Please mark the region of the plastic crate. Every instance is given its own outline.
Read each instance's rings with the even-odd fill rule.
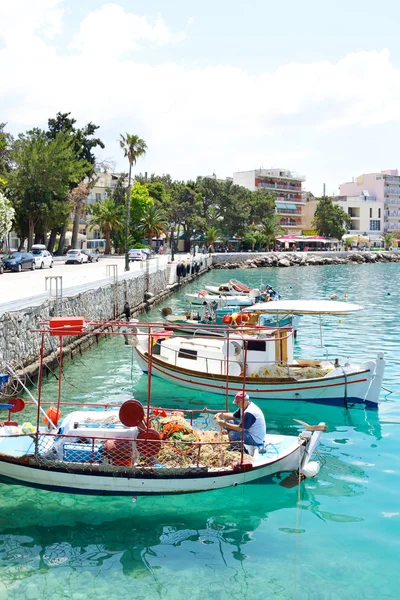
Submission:
[[[95,444],[93,447],[91,443],[86,444],[84,443],[70,443],[64,444],[63,455],[63,460],[67,462],[80,463],[88,463],[92,462],[99,463],[103,463],[104,452],[104,448],[103,444]]]

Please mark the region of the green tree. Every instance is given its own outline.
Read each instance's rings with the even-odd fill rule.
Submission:
[[[132,167],[137,161],[138,157],[145,155],[147,148],[145,141],[136,135],[126,134],[127,135],[120,134],[120,138],[119,143],[124,152],[124,156],[129,160],[128,186],[126,196],[126,212],[125,229],[126,239],[127,241],[129,236],[130,218],[131,184],[131,177]],[[125,254],[125,271],[130,271],[129,262],[129,249],[126,241]]]
[[[274,213],[275,213],[275,200],[276,198],[275,193],[262,188],[252,192],[250,199],[249,197],[250,207],[250,215],[249,215],[251,222],[256,224],[261,223],[263,219]]]
[[[29,247],[33,242],[33,235],[35,231],[35,242],[45,241],[49,225],[57,203],[61,198],[64,203],[67,197],[71,182],[77,183],[83,179],[88,167],[86,161],[77,157],[73,147],[71,138],[66,133],[60,133],[53,139],[49,139],[43,131],[36,129],[19,136],[13,145],[12,157],[15,167],[9,175],[9,185],[10,193],[16,212],[15,221],[19,235],[22,239],[28,237]]]
[[[340,240],[345,233],[349,228],[351,224],[351,217],[337,205],[333,204],[332,199],[326,196],[322,196],[319,200],[313,219],[312,226],[318,233],[319,235],[336,238]]]
[[[211,245],[213,246],[220,234],[219,230],[215,227],[209,227],[206,231],[205,238],[207,245]]]
[[[386,250],[389,250],[393,245],[394,241],[394,237],[393,233],[387,233],[383,235],[384,242],[384,246]]]
[[[262,220],[261,225],[261,231],[265,239],[267,246],[268,251],[275,242],[275,239],[284,233],[284,230],[279,223],[280,219],[279,215],[275,213],[271,213]]]
[[[111,236],[113,232],[119,232],[121,228],[121,224],[123,219],[121,207],[117,205],[111,198],[106,198],[105,200],[99,201],[88,207],[88,211],[91,215],[88,220],[88,224],[89,228],[93,228],[94,226],[98,226],[102,232],[106,243],[105,250],[106,255],[111,253]]]
[[[11,229],[15,211],[10,202],[0,190],[0,242],[8,234]]]
[[[144,213],[141,219],[141,223],[143,228],[144,236],[147,237],[149,247],[151,247],[152,241],[153,236],[158,236],[167,229],[167,224],[165,216],[161,209],[153,204],[147,204],[144,209]]]
[[[7,174],[11,171],[12,167],[12,148],[13,140],[12,136],[4,131],[6,124],[4,123],[0,123],[0,176],[4,182],[3,186],[7,180]]]
[[[104,144],[101,139],[94,136],[99,127],[90,122],[82,128],[76,128],[76,119],[70,117],[71,112],[65,113],[58,112],[55,118],[48,120],[48,129],[46,135],[49,140],[53,140],[61,133],[65,134],[70,139],[71,145],[77,159],[85,160],[86,168],[82,178],[88,178],[85,182],[88,186],[88,194],[96,179],[95,175],[96,158],[92,150],[98,147],[104,149]],[[68,209],[72,208],[74,225],[71,243],[76,247],[80,218],[85,213],[86,198],[83,198],[82,193],[59,198],[59,203],[68,202]],[[64,207],[59,207],[58,211],[60,215],[66,215],[62,221],[58,221],[52,228],[48,248],[52,251],[57,234],[60,233],[60,237],[57,254],[62,255],[65,239],[65,234],[69,220],[69,214],[71,210],[66,211]],[[70,192],[79,184],[74,180],[70,181],[69,190]]]

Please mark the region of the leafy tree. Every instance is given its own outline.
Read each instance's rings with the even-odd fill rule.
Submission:
[[[13,140],[12,136],[4,131],[6,124],[4,123],[0,123],[0,177],[4,176],[3,183],[4,186],[7,179],[6,175],[11,171],[12,165],[12,152],[11,154]]]
[[[0,190],[0,241],[8,234],[11,229],[15,211],[10,202]]]
[[[64,203],[72,182],[77,183],[82,180],[88,168],[87,162],[77,157],[73,147],[73,141],[66,133],[60,133],[53,139],[49,139],[43,131],[36,129],[19,136],[13,147],[12,158],[16,166],[9,175],[9,186],[16,210],[16,219],[17,231],[22,239],[28,237],[29,247],[33,242],[33,235],[35,231],[37,242],[45,240],[55,205],[61,198]]]
[[[71,202],[73,209],[74,213],[72,233],[71,242],[72,247],[75,248],[78,246],[79,225],[81,217],[83,216],[86,210],[86,201],[91,189],[91,184],[81,181],[77,186],[70,190],[68,197]]]
[[[82,128],[76,128],[76,120],[70,117],[71,113],[64,113],[58,112],[55,118],[48,120],[48,131],[45,133],[49,140],[53,140],[61,133],[65,134],[70,139],[71,145],[77,159],[85,161],[86,165],[86,169],[81,179],[88,178],[89,188],[93,186],[95,182],[94,174],[96,163],[96,158],[92,151],[97,147],[104,149],[104,144],[100,138],[94,136],[99,127],[90,122]],[[52,250],[53,244],[56,238],[57,233],[60,233],[60,239],[57,254],[62,254],[65,241],[65,234],[69,217],[69,212],[60,207],[58,212],[62,215],[66,214],[65,218],[54,225],[51,232],[49,243],[49,250]],[[78,194],[81,198],[80,202],[73,202],[72,207],[74,210],[74,223],[72,241],[74,247],[77,243],[77,231],[76,224],[84,212],[86,199],[82,198],[82,194]],[[59,203],[67,202],[71,208],[70,201],[71,197],[58,197]],[[78,182],[71,180],[69,186],[70,191],[76,187]]]
[[[135,181],[130,194],[130,199],[131,213],[130,228],[131,232],[139,227],[147,207],[150,205],[153,205],[153,201],[149,194],[147,187],[136,181]]]
[[[276,197],[274,193],[265,189],[260,189],[254,192],[253,192],[250,198],[250,221],[257,224],[262,222],[262,220],[275,212],[275,199]]]
[[[111,198],[106,198],[105,200],[99,201],[88,207],[88,212],[92,215],[88,220],[88,224],[89,228],[93,228],[94,226],[98,226],[104,235],[106,244],[105,249],[106,255],[111,253],[111,233],[120,231],[123,218],[121,207],[116,204]]]
[[[242,186],[234,185],[230,180],[223,184],[223,193],[220,206],[221,222],[221,229],[231,237],[234,235],[238,236],[242,236],[248,226],[251,222],[251,211],[250,207],[251,203],[252,192]]]
[[[152,240],[153,236],[159,236],[167,227],[166,219],[164,213],[158,207],[153,204],[147,204],[144,209],[144,213],[141,219],[141,222],[143,229],[144,234],[148,241],[148,244],[151,248]]]
[[[138,157],[145,155],[147,148],[145,141],[136,135],[127,134],[126,135],[120,134],[120,138],[119,143],[124,152],[124,156],[128,159],[129,164],[128,183],[126,198],[126,219],[125,226],[126,240],[128,240],[129,235],[130,217],[131,187],[131,177],[132,167],[137,161]],[[125,252],[125,271],[130,271],[129,262],[129,249],[126,243]]]
[[[339,241],[351,224],[351,217],[339,207],[332,202],[331,198],[323,195],[319,200],[314,216],[312,227],[317,230],[318,234],[324,236],[337,238]]]
[[[173,187],[169,206],[166,206],[166,216],[168,216],[168,220],[174,220],[177,233],[178,240],[181,227],[184,234],[184,248],[185,252],[190,252],[190,240],[193,229],[200,231],[204,231],[204,219],[200,216],[201,212],[201,201],[192,184],[188,181],[188,185],[181,183],[175,183]]]

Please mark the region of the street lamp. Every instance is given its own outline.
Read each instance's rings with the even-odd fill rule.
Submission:
[[[171,262],[175,261],[174,260],[174,233],[175,223],[173,220],[170,222],[171,234]]]
[[[196,229],[193,228],[193,237],[192,235],[193,241],[193,255],[195,258],[196,250],[196,246],[195,235]]]

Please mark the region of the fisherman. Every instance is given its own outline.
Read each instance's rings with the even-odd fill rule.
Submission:
[[[240,391],[236,395],[233,401],[234,404],[238,405],[238,409],[234,412],[217,413],[215,416],[216,423],[227,430],[230,442],[241,442],[242,438],[242,425],[244,430],[243,437],[244,444],[255,446],[260,446],[264,444],[264,440],[266,433],[266,425],[263,413],[257,405],[250,401],[247,393]],[[243,419],[242,412],[244,413]]]

